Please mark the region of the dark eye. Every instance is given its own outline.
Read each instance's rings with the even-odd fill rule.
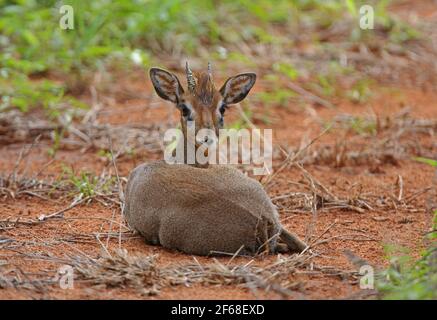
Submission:
[[[220,108],[219,107],[219,111],[222,116],[222,118],[224,114],[227,107],[227,106],[226,104],[222,104]]]
[[[188,117],[190,114],[190,110],[187,106],[187,105],[183,103],[179,105],[179,109],[181,110],[183,117]]]

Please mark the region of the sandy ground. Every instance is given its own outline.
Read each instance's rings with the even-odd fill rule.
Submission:
[[[344,196],[356,192],[384,197],[398,197],[398,176],[403,180],[403,199],[412,198],[406,205],[393,205],[360,212],[344,209],[320,210],[315,221],[311,212],[291,213],[280,209],[281,222],[288,228],[304,238],[311,222],[315,223],[313,233],[330,240],[317,246],[318,257],[313,261],[317,265],[348,271],[357,269],[343,253],[348,249],[378,268],[387,266],[384,248],[387,244],[408,247],[416,257],[424,246],[423,237],[430,230],[432,214],[430,208],[436,202],[436,171],[431,167],[408,158],[404,158],[394,163],[387,161],[378,164],[376,169],[373,163],[337,167],[333,164],[316,163],[304,167],[335,194]],[[119,232],[119,226],[109,221],[121,222],[121,217],[116,206],[108,206],[95,201],[90,204],[78,206],[66,212],[63,219],[54,219],[38,225],[19,225],[10,229],[0,229],[0,264],[3,275],[19,274],[23,277],[54,277],[61,264],[37,256],[83,255],[95,258],[102,253],[102,247],[92,234],[111,230]],[[345,114],[364,116],[374,113],[381,117],[394,116],[408,105],[413,119],[437,119],[437,95],[435,91],[400,87],[382,87],[374,86],[372,98],[364,104],[357,105],[345,100],[339,101],[334,109],[311,105],[312,112],[302,112],[292,108],[272,107],[270,113],[274,119],[272,124],[254,123],[260,127],[273,128],[275,144],[297,147],[321,132],[320,123]],[[138,72],[131,76],[116,79],[119,92],[141,92],[141,97],[129,97],[116,93],[113,103],[104,104],[98,122],[113,124],[137,123],[146,124],[177,120],[177,112],[155,96],[146,75]],[[295,284],[292,299],[316,299],[363,298],[367,292],[359,289],[356,279],[326,274],[296,273],[289,280]],[[64,290],[53,284],[46,290],[0,288],[0,299],[54,298],[59,299],[145,299],[133,288],[105,288],[78,280],[73,289]],[[177,286],[163,288],[157,296],[145,297],[151,299],[228,299],[281,298],[277,294],[261,290],[256,294],[242,286],[195,285],[190,287]],[[0,221],[9,218],[34,219],[43,214],[49,214],[68,206],[69,200],[46,200],[31,196],[22,195],[17,200],[7,196],[0,199]],[[70,151],[61,149],[57,152],[54,160],[43,172],[44,177],[57,177],[66,164],[77,170],[87,170],[98,174],[105,168],[114,175],[113,167],[97,154],[98,150]],[[159,267],[192,262],[192,256],[158,247],[146,245],[141,238],[134,236],[122,226],[123,239],[112,238],[107,242],[109,251],[122,247],[132,254],[156,254]],[[48,152],[50,141],[42,140],[32,151],[20,168],[31,174],[40,170],[50,159]],[[283,194],[293,189],[293,183],[302,179],[300,170],[294,168],[281,171],[268,191],[271,197]],[[125,176],[139,163],[159,160],[160,154],[145,151],[138,154],[119,158],[116,163],[121,176]],[[0,145],[0,174],[11,173],[24,144]],[[346,130],[334,129],[322,137],[310,150],[317,150],[317,146],[336,143],[341,140],[356,139],[357,134]],[[416,137],[425,148],[424,152],[435,155],[437,151],[436,139],[427,133],[417,133]],[[254,258],[259,265],[275,261],[276,256]],[[230,109],[226,117],[228,123],[239,118],[238,111]],[[254,113],[263,112],[264,105],[257,103],[253,105]],[[196,257],[200,263],[211,263],[211,257]],[[251,259],[242,257],[235,259],[234,263],[243,263]],[[364,145],[368,144],[368,138],[364,136],[357,139]],[[257,84],[255,92],[264,91],[262,84]],[[219,261],[226,263],[230,258],[220,256]],[[13,239],[13,242],[1,242],[1,239]],[[282,162],[276,159],[275,168]],[[431,187],[419,195],[414,194]],[[398,10],[403,11],[405,6],[399,6]],[[100,240],[106,244],[106,237]],[[330,226],[329,232],[322,233]]]

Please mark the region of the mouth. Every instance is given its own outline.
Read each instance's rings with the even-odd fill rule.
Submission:
[[[201,138],[196,137],[195,142],[195,146],[197,147],[204,146],[209,147],[217,143],[218,141],[218,137],[216,136],[208,135]]]

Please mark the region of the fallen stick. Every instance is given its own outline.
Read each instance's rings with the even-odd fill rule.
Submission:
[[[74,202],[69,206],[53,213],[48,215],[45,215],[43,214],[38,217],[39,222],[40,221],[45,221],[48,219],[56,217],[61,215],[67,211],[88,200],[92,198],[90,197],[86,197],[78,201]]]

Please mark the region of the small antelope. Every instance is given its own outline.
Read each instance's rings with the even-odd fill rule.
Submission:
[[[149,164],[141,164],[132,171],[128,180],[124,215],[129,225],[143,236],[147,243],[198,255],[232,253],[251,255],[266,251],[271,252],[300,252],[306,248],[306,244],[295,235],[284,229],[280,223],[278,214],[275,207],[259,182],[246,176],[232,166],[222,165],[211,165],[204,169],[198,165],[176,164],[168,164],[162,161]],[[194,121],[196,132],[202,128],[212,129],[218,134],[224,123],[224,114],[228,106],[242,101],[247,95],[256,81],[256,75],[252,73],[239,74],[228,79],[218,91],[214,86],[210,63],[207,72],[193,73],[186,64],[186,71],[188,90],[184,90],[176,75],[158,68],[151,68],[150,77],[157,94],[163,99],[173,102],[180,111],[181,124],[184,134],[184,147],[188,143],[186,137],[187,121]]]

